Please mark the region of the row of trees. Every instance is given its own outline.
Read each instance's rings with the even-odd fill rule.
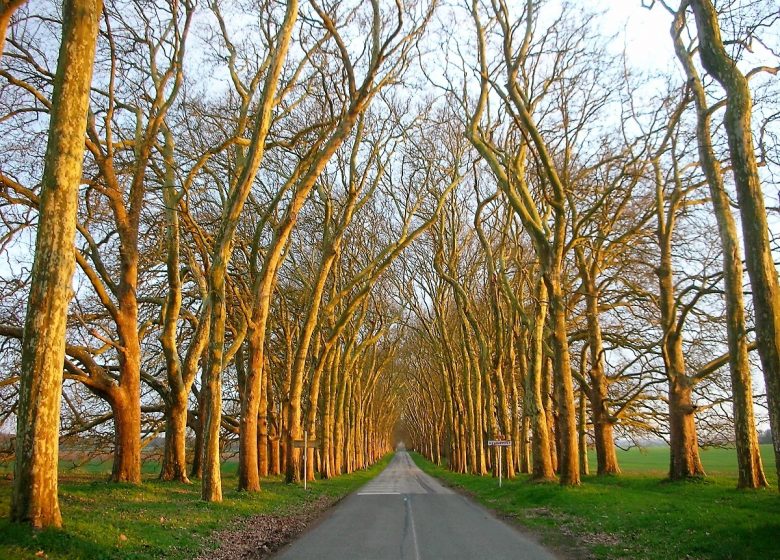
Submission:
[[[402,314],[381,280],[399,254],[433,223],[446,195],[459,181],[458,154],[442,151],[440,140],[453,132],[410,96],[404,83],[435,4],[259,2],[250,7],[222,1],[199,6],[190,2],[73,2],[64,4],[30,3],[15,13],[2,63],[4,148],[1,179],[7,257],[14,265],[6,281],[1,332],[6,339],[6,371],[22,371],[3,380],[4,415],[17,418],[15,489],[12,516],[38,527],[61,524],[56,492],[60,400],[64,366],[63,428],[70,434],[109,435],[112,440],[112,481],[140,483],[142,448],[165,432],[161,479],[185,481],[202,476],[202,496],[207,501],[222,500],[220,461],[238,445],[239,490],[258,491],[263,474],[285,472],[288,481],[314,477],[315,469],[327,477],[364,467],[388,451],[400,405],[389,365],[400,339]],[[14,266],[25,262],[24,245],[35,223],[39,231],[32,274]],[[300,439],[320,440],[303,474]],[[66,316],[75,266],[75,298]],[[195,436],[189,465],[187,427]],[[67,202],[51,201],[59,193]]]
[[[676,5],[658,2],[669,13],[671,41],[683,79],[670,77],[653,97],[608,49],[593,30],[593,20],[541,11],[538,2],[470,4],[476,59],[461,60],[456,71],[470,63],[478,70],[473,75],[451,72],[442,86],[470,145],[471,172],[426,239],[408,259],[414,315],[403,367],[410,380],[404,413],[405,426],[415,446],[437,461],[445,454],[454,470],[483,474],[498,465],[485,440],[503,437],[514,441],[505,456],[504,473],[529,472],[543,481],[559,475],[561,484],[574,486],[588,469],[587,446],[595,447],[599,475],[620,473],[615,442],[618,436],[628,443],[663,438],[670,444],[670,478],[675,479],[705,475],[699,454],[700,435],[709,443],[736,443],[740,487],[757,488],[767,484],[759,452],[749,351],[757,350],[766,389],[766,406],[777,452],[778,433],[777,280],[753,134],[750,78],[778,69],[762,66],[744,72],[736,61],[761,27],[775,22],[776,13],[752,13],[753,23],[722,39],[717,12],[710,1],[684,1]],[[743,295],[742,240],[744,244],[755,324],[750,321]],[[742,225],[741,240],[728,192],[734,186]],[[725,6],[733,22],[746,15],[733,6]],[[765,156],[762,165],[777,166]]]
[[[614,439],[662,435],[670,440],[672,478],[703,475],[698,453],[698,433],[738,442],[741,487],[766,485],[757,450],[749,350],[760,355],[774,440],[778,443],[777,282],[752,138],[750,77],[767,74],[737,67],[745,33],[721,40],[717,14],[709,0],[666,5],[684,83],[641,80],[592,32],[595,18],[533,0],[514,5],[499,1],[440,8],[433,2],[192,2],[70,0],[7,4],[8,30],[0,71],[0,192],[4,260],[0,333],[3,337],[2,422],[16,421],[13,517],[38,527],[61,524],[57,493],[58,434],[108,442],[113,457],[112,480],[140,483],[143,449],[164,433],[161,479],[184,481],[201,477],[203,500],[222,500],[221,460],[237,451],[240,490],[258,491],[264,474],[284,472],[288,481],[335,476],[367,465],[389,450],[401,423],[415,444],[437,460],[446,455],[453,469],[483,474],[496,465],[485,440],[505,435],[514,440],[505,469],[579,484],[589,437],[595,443],[600,473],[619,473]],[[738,195],[753,315],[743,301],[740,243],[728,194],[733,185]],[[771,118],[759,123],[764,161],[774,167]],[[302,472],[300,439],[319,440]],[[747,26],[747,38],[757,38],[772,14]],[[473,30],[467,38],[449,36],[454,21]],[[713,120],[725,108],[724,128]]]

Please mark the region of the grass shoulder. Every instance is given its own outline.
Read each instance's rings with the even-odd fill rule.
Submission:
[[[540,535],[542,541],[553,546],[573,540],[594,558],[603,559],[629,558],[655,560],[674,558],[728,559],[733,558],[780,558],[780,499],[776,489],[753,491],[736,490],[733,477],[715,477],[693,482],[666,482],[654,475],[635,473],[604,477],[587,476],[580,487],[566,488],[550,483],[533,483],[526,474],[507,482],[499,490],[496,478],[454,473],[431,463],[418,454],[412,453],[414,460],[425,472],[467,492],[484,505],[517,521]]]
[[[225,466],[223,474],[224,502],[217,504],[207,503],[200,500],[200,483],[187,485],[149,479],[139,486],[105,482],[105,475],[92,473],[70,473],[62,475],[59,493],[64,522],[62,529],[32,530],[28,526],[9,522],[11,482],[6,480],[0,482],[0,558],[98,559],[191,559],[218,543],[209,537],[216,532],[251,516],[264,515],[293,516],[306,512],[308,507],[326,498],[334,502],[355,490],[379,473],[393,456],[389,455],[368,469],[331,479],[315,481],[305,491],[302,486],[286,484],[281,477],[269,477],[261,481],[261,493],[238,492],[235,464]]]

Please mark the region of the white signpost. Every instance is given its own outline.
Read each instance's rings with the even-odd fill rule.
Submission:
[[[502,460],[503,456],[502,449],[504,447],[510,447],[513,441],[509,440],[499,439],[501,440],[488,440],[488,446],[495,447],[499,447],[498,460],[499,488],[503,487],[502,486]]]
[[[303,467],[304,489],[307,490],[307,460],[308,454],[307,449],[319,447],[321,441],[317,439],[310,441],[308,439],[308,432],[304,431],[304,440],[293,440],[293,448],[299,448],[303,449]]]

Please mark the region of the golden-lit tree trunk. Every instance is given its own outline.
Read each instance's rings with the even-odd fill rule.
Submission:
[[[223,366],[225,331],[225,284],[232,243],[241,213],[249,194],[265,152],[266,139],[271,126],[272,110],[277,103],[276,94],[279,80],[286,60],[294,26],[298,15],[298,0],[289,0],[286,5],[284,19],[276,35],[264,83],[247,156],[237,183],[231,192],[225,206],[214,246],[208,284],[208,306],[210,310],[211,338],[208,349],[205,402],[204,447],[202,498],[206,501],[222,501],[219,444],[222,405],[221,394],[221,377]],[[259,403],[259,398],[247,412],[256,426]],[[257,431],[251,434],[255,448],[255,469],[253,477],[257,477],[256,451]],[[258,375],[257,370],[250,370],[250,374]],[[253,380],[247,382],[254,386],[258,383]]]
[[[268,414],[270,383],[269,366],[269,362],[267,358],[264,359],[262,375],[260,383],[262,388],[261,393],[258,410],[258,473],[260,477],[266,477],[269,473],[269,444],[268,421]]]
[[[169,393],[165,403],[166,411],[165,415],[166,421],[165,444],[160,479],[189,482],[186,471],[186,429],[188,392],[183,385],[181,374],[181,363],[176,345],[176,327],[182,303],[181,286],[179,267],[179,252],[180,238],[176,196],[173,183],[174,168],[173,155],[173,139],[170,131],[166,130],[164,152],[166,171],[163,189],[163,197],[165,204],[167,258],[166,262],[168,285],[168,290],[162,316],[163,328],[160,339],[165,359],[169,388]]]
[[[579,405],[578,420],[579,452],[580,474],[584,476],[589,474],[588,454],[587,445],[587,423],[585,390],[581,387],[580,391],[578,405]]]
[[[114,415],[114,437],[115,445],[111,479],[115,482],[127,482],[137,484],[141,482],[140,431],[140,375],[136,378],[126,375],[126,382],[115,392],[108,399]],[[128,359],[130,369],[134,367],[134,363]]]
[[[68,305],[73,295],[71,283],[75,266],[74,247],[79,186],[81,182],[85,131],[95,48],[102,2],[86,0],[66,0],[63,7],[63,33],[55,77],[47,149],[44,168],[35,255],[23,337],[20,391],[17,415],[16,448],[11,516],[13,520],[29,523],[36,528],[62,525],[58,497],[58,442],[60,405]]]
[[[536,295],[537,302],[535,308],[532,330],[529,367],[526,377],[524,409],[525,415],[529,420],[532,433],[532,474],[534,479],[541,480],[553,480],[555,475],[550,448],[550,433],[542,394],[544,390],[542,381],[544,364],[546,358],[544,352],[544,328],[547,310],[547,291],[544,282],[540,279],[537,284]]]
[[[613,427],[616,420],[610,412],[608,402],[608,382],[605,370],[605,354],[601,326],[599,319],[599,295],[594,276],[589,269],[580,250],[576,250],[579,270],[586,302],[586,314],[588,338],[588,357],[589,364],[588,375],[590,384],[588,397],[591,403],[591,412],[597,461],[597,475],[620,474],[613,432]]]
[[[759,488],[767,485],[762,465],[753,409],[753,398],[742,281],[743,277],[742,257],[737,229],[730,207],[730,202],[723,183],[723,174],[713,147],[710,129],[711,113],[708,107],[704,88],[690,54],[682,42],[681,33],[684,26],[687,3],[683,2],[675,17],[671,30],[677,56],[686,73],[696,108],[698,148],[700,163],[708,184],[723,251],[723,268],[728,321],[726,326],[728,335],[729,361],[733,399],[735,438],[738,466],[738,488]]]
[[[181,237],[180,233],[179,196],[175,187],[176,163],[174,159],[174,140],[172,132],[165,126],[164,131],[165,143],[163,149],[165,168],[163,187],[163,199],[165,204],[167,257],[166,264],[168,291],[161,312],[162,330],[160,340],[166,365],[168,391],[165,397],[165,419],[166,423],[165,442],[160,479],[166,481],[176,481],[188,483],[186,457],[186,433],[188,414],[188,397],[198,369],[198,364],[208,341],[209,331],[209,320],[202,320],[196,325],[184,361],[179,356],[177,331],[182,305],[182,288],[180,254]]]
[[[720,84],[726,92],[726,108],[724,120],[741,218],[747,270],[750,278],[755,316],[757,345],[765,381],[770,423],[773,439],[776,468],[780,476],[780,290],[770,242],[765,204],[758,171],[751,129],[752,103],[748,80],[725,50],[721,37],[717,14],[711,0],[690,0],[699,36],[699,53],[702,65]],[[736,391],[740,391],[744,399],[745,379],[737,379]],[[740,431],[746,430],[747,417],[742,417]]]
[[[0,59],[1,61],[4,50],[5,41],[10,21],[14,13],[28,1],[26,0],[0,0]]]
[[[675,293],[672,254],[672,240],[678,205],[674,202],[681,199],[677,197],[666,208],[663,181],[659,161],[654,162],[656,186],[657,239],[660,252],[660,261],[656,271],[659,282],[659,302],[662,333],[661,348],[665,373],[668,380],[668,396],[670,443],[670,479],[674,480],[705,475],[699,454],[692,395],[693,383],[686,371]]]

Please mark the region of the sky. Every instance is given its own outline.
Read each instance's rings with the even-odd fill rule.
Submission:
[[[605,13],[600,19],[604,34],[617,34],[616,49],[624,49],[631,62],[638,67],[658,71],[668,69],[674,61],[674,53],[669,34],[671,16],[659,5],[650,10],[642,7],[641,0],[606,0],[599,3]],[[592,2],[577,2],[583,5],[593,7]]]

